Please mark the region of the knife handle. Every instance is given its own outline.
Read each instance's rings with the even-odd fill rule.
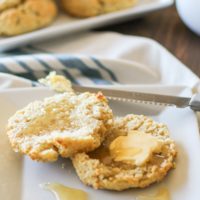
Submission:
[[[200,93],[193,95],[189,103],[190,108],[195,111],[200,111]]]

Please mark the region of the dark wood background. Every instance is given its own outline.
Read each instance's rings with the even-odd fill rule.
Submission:
[[[200,77],[200,37],[196,35],[187,28],[183,23],[177,14],[175,6],[149,14],[141,18],[136,19],[126,22],[117,25],[109,26],[99,29],[105,31],[114,31],[125,34],[132,35],[143,36],[151,38],[156,40],[159,42],[178,58]]]

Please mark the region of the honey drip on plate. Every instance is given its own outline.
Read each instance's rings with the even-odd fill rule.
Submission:
[[[137,197],[137,200],[170,200],[170,197],[169,192],[166,188],[162,188],[160,189],[159,189],[157,193],[154,195],[147,195],[143,196],[143,195]]]
[[[61,184],[55,183],[45,183],[40,185],[43,189],[51,191],[55,196],[57,200],[88,200],[88,196],[87,193],[81,190],[76,189],[67,187]]]

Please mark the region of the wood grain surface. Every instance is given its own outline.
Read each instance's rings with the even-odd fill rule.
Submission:
[[[159,42],[169,50],[173,54],[177,57],[185,64],[194,72],[200,77],[200,37],[191,32],[183,23],[180,19],[176,11],[175,6],[149,14],[144,17],[126,22],[116,25],[108,26],[98,30],[107,31],[114,31],[125,34],[132,35],[143,36],[147,37],[152,38]]]

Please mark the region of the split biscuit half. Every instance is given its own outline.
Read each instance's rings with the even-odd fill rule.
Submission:
[[[8,121],[7,130],[7,134],[10,141],[11,145],[15,152],[19,152],[23,154],[26,154],[34,160],[47,162],[50,161],[56,161],[59,155],[63,157],[69,157],[80,152],[88,152],[93,150],[100,146],[100,145],[108,133],[108,129],[112,127],[113,117],[112,111],[108,106],[106,98],[101,93],[95,94],[87,92],[77,95],[71,92],[60,94],[47,98],[42,101],[36,101],[28,105],[24,108],[16,112]]]
[[[151,118],[141,115],[135,115],[131,114],[124,117],[116,118],[114,122],[114,125],[110,132],[107,136],[105,140],[99,148],[92,152],[86,153],[79,153],[73,156],[72,159],[73,164],[80,179],[85,184],[94,187],[95,189],[124,190],[130,188],[143,188],[148,186],[153,183],[160,181],[164,178],[170,169],[174,168],[175,162],[175,158],[177,153],[174,141],[169,136],[168,128],[163,124],[155,122]]]

